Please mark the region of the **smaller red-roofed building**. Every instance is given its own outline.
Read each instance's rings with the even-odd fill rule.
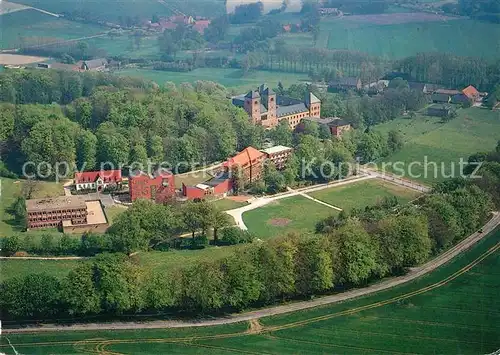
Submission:
[[[241,174],[242,179],[245,184],[253,182],[262,179],[263,167],[263,163],[266,158],[266,154],[252,147],[247,147],[235,156],[227,160],[223,165],[225,172],[231,175],[234,179],[237,174]]]
[[[471,85],[466,88],[462,90],[462,93],[471,100],[476,101],[480,98],[480,92],[473,86]]]
[[[189,200],[203,200],[209,198],[219,198],[224,197],[231,193],[233,189],[233,182],[231,178],[228,173],[223,173],[215,177],[202,183],[192,186],[185,185],[183,182],[182,186],[182,190],[183,196]]]
[[[174,198],[175,198],[175,179],[173,174],[167,170],[164,169],[156,171],[153,176],[141,171],[137,171],[130,174],[129,181],[129,188],[130,198],[132,202],[141,199],[151,200],[157,203],[163,203]]]
[[[121,170],[103,170],[99,171],[94,171],[75,173],[74,184],[76,191],[85,190],[93,190],[100,191],[107,188],[111,186],[115,187],[121,185],[122,181],[122,177]]]
[[[210,20],[197,20],[192,27],[194,30],[203,35],[205,30],[207,29],[211,22]]]

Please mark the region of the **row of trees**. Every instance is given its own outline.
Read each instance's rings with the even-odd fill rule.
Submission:
[[[158,271],[141,268],[134,259],[121,254],[101,255],[82,264],[60,280],[45,274],[31,274],[7,279],[0,286],[1,293],[0,308],[5,319],[46,319],[52,317],[93,315],[97,314],[114,315],[125,313],[178,311],[215,312],[226,310],[238,310],[286,299],[324,293],[336,289],[362,285],[385,276],[398,274],[425,261],[433,254],[449,246],[481,225],[487,217],[491,207],[490,197],[476,186],[470,186],[459,180],[452,180],[437,186],[434,193],[423,198],[417,206],[395,206],[393,202],[387,200],[384,205],[355,212],[350,216],[342,215],[327,222],[330,226],[326,233],[313,236],[290,235],[265,242],[250,244],[239,249],[226,258],[212,261],[201,261],[185,266],[175,267],[167,271]],[[144,221],[133,221],[138,225],[145,226]]]
[[[496,84],[500,82],[500,62],[490,62],[484,59],[478,58],[461,57],[443,53],[420,53],[414,56],[408,57],[399,61],[394,64],[394,68],[401,72],[408,74],[417,81],[440,84],[444,85],[451,88],[463,88],[469,85],[473,85],[482,90],[489,91]]]

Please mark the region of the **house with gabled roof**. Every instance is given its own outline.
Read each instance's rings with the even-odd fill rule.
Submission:
[[[232,103],[236,106],[243,108],[249,116],[253,124],[257,125],[261,125],[267,128],[272,128],[277,126],[283,120],[288,123],[291,129],[295,129],[302,119],[309,117],[320,117],[321,113],[321,102],[313,93],[309,92],[303,100],[299,100],[282,95],[278,95],[264,84],[258,88],[247,93],[232,97]]]
[[[99,59],[94,59],[90,60],[82,61],[79,67],[81,71],[103,71],[107,68],[108,63],[107,59],[103,58],[97,58]]]
[[[105,189],[111,186],[117,186],[121,185],[122,181],[122,177],[121,170],[102,170],[100,171],[95,171],[79,172],[75,173],[74,182],[74,186],[77,191],[84,190],[93,190],[100,191]]]
[[[354,77],[342,77],[334,80],[330,81],[328,88],[328,90],[332,91],[336,91],[361,90],[362,88],[362,83],[360,78]]]

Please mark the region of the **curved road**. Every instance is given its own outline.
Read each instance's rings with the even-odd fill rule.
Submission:
[[[500,224],[500,213],[494,212],[492,218],[483,226],[482,233],[477,232],[471,235],[455,246],[422,266],[412,269],[408,274],[399,277],[389,278],[379,283],[365,288],[357,289],[338,294],[323,297],[310,301],[297,302],[292,304],[272,307],[250,312],[223,317],[210,320],[194,321],[166,321],[132,322],[99,323],[77,324],[67,326],[51,325],[47,324],[42,326],[19,329],[3,329],[4,334],[22,333],[29,332],[100,330],[122,330],[145,329],[178,328],[221,325],[253,320],[269,316],[287,313],[311,308],[347,300],[367,295],[381,291],[409,282],[426,274],[434,270],[469,248],[485,237],[489,233],[495,230]]]

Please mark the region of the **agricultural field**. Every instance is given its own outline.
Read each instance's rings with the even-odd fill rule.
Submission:
[[[317,47],[332,49],[352,50],[392,59],[397,59],[423,52],[441,52],[464,56],[474,56],[494,60],[500,56],[500,45],[497,39],[500,37],[500,25],[465,19],[448,19],[438,18],[434,21],[417,18],[415,13],[405,14],[393,14],[362,16],[347,16],[341,19],[323,20],[320,25],[320,34],[317,43]],[[408,18],[402,19],[403,15],[414,15],[412,23]],[[432,14],[423,14],[427,16]]]
[[[308,194],[312,197],[329,204],[344,209],[342,210],[349,211],[353,209],[376,204],[382,202],[383,198],[396,196],[400,204],[405,204],[418,197],[419,193],[415,191],[381,180],[373,180],[363,181],[356,183],[318,191]]]
[[[100,26],[70,21],[39,12],[35,10],[29,9],[1,15],[2,24],[0,34],[0,49],[6,49],[17,48],[29,45],[37,45],[57,42],[105,33],[108,29]]]
[[[448,177],[460,175],[459,162],[462,157],[465,162],[472,153],[493,150],[500,138],[500,112],[477,108],[458,110],[458,117],[446,123],[442,123],[439,118],[424,116],[419,114],[415,119],[400,118],[377,126],[373,129],[386,133],[391,130],[398,130],[404,135],[406,143],[402,149],[394,154],[378,162],[378,168],[382,170],[382,163],[386,163],[385,171],[400,173],[395,170],[399,168],[403,168],[402,172],[406,177],[429,183],[440,181]],[[428,163],[428,168],[424,169],[425,159]],[[399,166],[392,166],[397,162],[401,162]],[[409,166],[411,162],[416,162],[413,166]]]
[[[223,326],[120,331],[83,331],[73,332],[10,334],[8,338],[18,352],[43,354],[105,351],[126,354],[174,353],[191,354],[212,354],[246,352],[282,354],[297,353],[317,354],[334,353],[364,354],[369,353],[439,353],[488,354],[500,348],[500,320],[498,290],[500,283],[497,272],[500,265],[500,231],[497,230],[452,261],[428,275],[407,284],[371,295],[344,302],[262,319],[251,326],[246,322]],[[4,340],[1,350],[9,354],[15,353]]]
[[[21,233],[21,231],[13,219],[13,216],[7,211],[21,193],[24,182],[23,180],[16,180],[5,178],[0,178],[0,185],[1,192],[0,199],[0,237],[7,236],[14,234]],[[42,182],[37,182],[32,198],[40,198],[65,195],[61,184],[50,182]],[[42,231],[38,231],[34,232],[30,232],[30,234],[35,233],[45,233]]]
[[[199,68],[189,72],[174,72],[139,69],[126,69],[115,72],[119,75],[137,77],[154,81],[160,85],[162,85],[169,81],[178,84],[185,82],[193,83],[199,80],[217,82],[233,90],[235,94],[247,90],[254,89],[264,82],[271,87],[276,87],[279,81],[286,87],[299,81],[308,81],[308,74],[300,74],[264,71],[252,71],[244,76],[242,70],[238,69],[206,68]]]
[[[56,13],[70,12],[77,11],[87,13],[94,18],[106,21],[117,22],[122,18],[131,17],[149,18],[154,14],[161,16],[170,16],[176,11],[180,11],[190,15],[215,16],[224,12],[224,2],[220,0],[181,0],[167,1],[145,0],[105,0],[99,3],[100,6],[96,6],[96,2],[92,0],[17,0],[14,2],[39,8]]]

